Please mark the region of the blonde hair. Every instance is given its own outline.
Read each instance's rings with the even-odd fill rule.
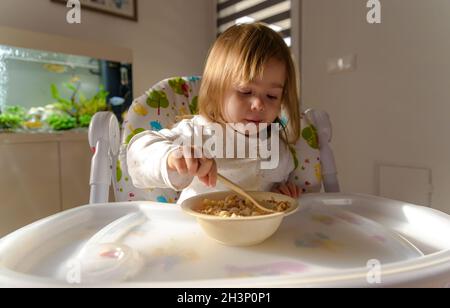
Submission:
[[[210,51],[205,67],[199,94],[199,113],[212,122],[225,123],[222,113],[225,93],[234,83],[250,82],[256,78],[262,77],[264,66],[270,59],[274,58],[284,63],[286,70],[286,77],[281,104],[288,118],[286,130],[285,142],[294,144],[300,137],[300,113],[299,90],[297,84],[296,70],[288,47],[280,35],[276,32],[262,23],[253,23],[232,26],[219,36]]]

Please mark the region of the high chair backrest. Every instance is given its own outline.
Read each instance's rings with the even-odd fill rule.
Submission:
[[[113,184],[116,201],[130,201],[147,200],[173,203],[177,201],[180,193],[170,189],[139,189],[134,187],[127,170],[127,145],[133,136],[145,130],[153,130],[158,131],[175,124],[180,117],[197,113],[198,103],[198,96],[201,78],[195,77],[179,77],[163,80],[152,87],[142,96],[134,100],[125,118],[122,129],[122,138],[118,158],[113,163]],[[318,133],[307,112],[302,114],[301,124],[302,130],[301,139],[291,150],[297,168],[289,178],[302,188],[303,192],[320,192],[322,185],[322,172]]]

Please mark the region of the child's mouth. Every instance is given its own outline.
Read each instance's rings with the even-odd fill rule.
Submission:
[[[263,122],[260,120],[255,120],[247,119],[245,120],[249,123],[259,124]]]

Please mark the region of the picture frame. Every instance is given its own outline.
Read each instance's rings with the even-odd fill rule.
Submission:
[[[123,18],[137,22],[138,20],[138,0],[79,0],[82,10],[84,9],[118,17]],[[66,5],[68,0],[50,0],[51,2],[60,3]]]

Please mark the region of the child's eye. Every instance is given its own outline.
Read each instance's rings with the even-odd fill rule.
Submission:
[[[239,90],[239,94],[240,93],[244,95],[250,95],[253,93],[249,90]]]
[[[267,95],[268,98],[272,100],[276,100],[279,98],[277,96]]]

